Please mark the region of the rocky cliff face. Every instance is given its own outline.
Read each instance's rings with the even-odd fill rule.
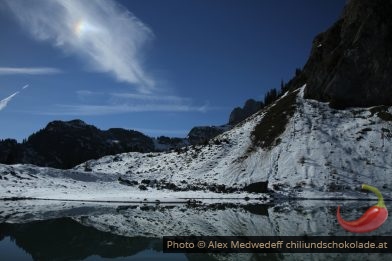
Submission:
[[[243,108],[239,107],[235,108],[231,113],[229,119],[229,123],[230,125],[234,125],[242,121],[253,114],[260,110],[263,106],[263,102],[255,101],[254,99],[250,99],[245,102],[245,103]]]
[[[347,4],[340,19],[327,31],[318,35],[314,40],[310,57],[303,70],[308,82],[304,97],[323,101],[329,101],[333,107],[364,107],[378,105],[392,105],[392,0],[374,0],[370,1],[358,0],[351,0]]]

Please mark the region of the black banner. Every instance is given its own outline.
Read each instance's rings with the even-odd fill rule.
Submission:
[[[163,239],[163,252],[168,253],[392,253],[392,236],[299,236],[230,236],[226,237],[218,236],[165,236]]]

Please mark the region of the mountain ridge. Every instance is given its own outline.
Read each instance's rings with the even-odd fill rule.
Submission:
[[[285,124],[284,132],[273,138],[272,146],[264,147],[254,142],[253,131],[260,122],[275,106],[280,107],[279,103],[290,97],[290,93],[286,93],[275,102],[224,133],[217,136],[206,145],[191,146],[177,151],[154,153],[144,153],[132,152],[103,157],[97,160],[90,160],[77,166],[71,170],[58,170],[50,168],[39,168],[29,165],[0,166],[0,179],[4,189],[0,189],[0,198],[19,197],[49,198],[74,200],[111,201],[142,201],[144,197],[150,200],[171,201],[186,198],[245,198],[317,198],[321,199],[340,198],[358,198],[359,184],[366,183],[379,187],[385,199],[392,199],[392,195],[389,189],[392,185],[389,173],[392,169],[390,158],[392,147],[392,124],[378,115],[380,107],[337,110],[330,108],[328,104],[303,98],[305,85],[299,91],[295,91],[295,111]],[[253,186],[264,187],[263,191],[246,190]],[[392,114],[392,108],[382,108],[388,114]]]
[[[29,138],[21,143],[9,139],[0,142],[0,149],[1,153],[0,162],[9,164],[22,163],[34,164],[40,166],[48,166],[60,168],[71,168],[78,164],[91,159],[96,159],[106,155],[110,155],[130,151],[150,152],[155,150],[154,144],[152,139],[137,131],[113,128],[103,131],[78,119],[69,121],[53,121],[48,123],[46,127],[29,136]]]

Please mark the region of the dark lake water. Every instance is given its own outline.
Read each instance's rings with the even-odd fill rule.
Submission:
[[[171,254],[162,252],[162,236],[185,235],[242,236],[354,236],[354,234],[345,231],[336,223],[336,205],[342,205],[342,216],[347,219],[356,219],[370,206],[377,202],[371,201],[299,201],[257,204],[246,204],[242,201],[222,204],[217,203],[198,205],[149,205],[145,204],[127,205],[37,201],[5,201],[0,203],[0,260],[167,260],[333,260],[390,260],[392,255],[388,254],[265,254]],[[392,222],[388,220],[381,228],[365,235],[392,235]],[[391,202],[387,202],[387,207],[391,210]]]

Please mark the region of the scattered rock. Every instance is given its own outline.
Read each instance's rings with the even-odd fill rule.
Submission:
[[[143,191],[147,190],[147,187],[144,185],[139,185],[138,188]]]
[[[265,182],[256,182],[248,185],[243,188],[243,190],[252,193],[267,193],[268,191],[268,181],[263,181]]]

